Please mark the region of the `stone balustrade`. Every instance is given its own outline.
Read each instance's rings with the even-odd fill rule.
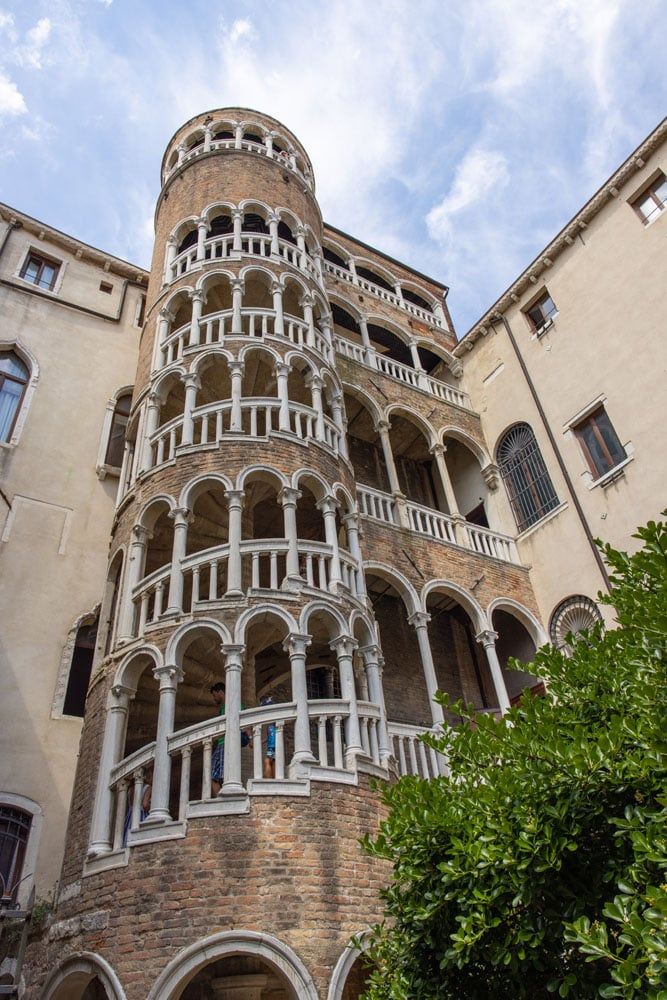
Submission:
[[[229,151],[234,152],[241,150],[277,161],[281,168],[289,171],[297,176],[308,186],[310,190],[315,190],[312,176],[304,174],[297,165],[293,156],[282,156],[265,145],[244,138],[239,141],[234,139],[212,140],[208,146],[203,144],[186,151],[172,167],[165,170],[163,181],[167,180],[177,169],[199,156],[212,153]]]
[[[238,330],[233,329],[234,309],[223,310],[203,316],[199,319],[188,323],[169,333],[159,347],[157,362],[158,370],[179,361],[192,349],[221,345],[227,339],[236,337],[258,339],[276,338],[283,344],[287,341],[300,350],[306,347],[316,351],[327,361],[331,362],[333,357],[331,348],[324,334],[315,326],[311,327],[302,319],[286,314],[283,318],[283,329],[277,327],[275,311],[244,306],[240,312],[240,321]]]
[[[453,405],[472,412],[470,397],[467,393],[428,375],[425,371],[413,368],[374,351],[368,351],[361,345],[337,336],[333,340],[336,353],[403,383],[414,389],[423,391]]]
[[[170,262],[166,276],[167,282],[173,281],[200,268],[204,265],[212,262],[228,260],[238,260],[246,256],[259,257],[288,265],[306,274],[320,286],[322,282],[318,268],[311,256],[305,251],[301,251],[298,246],[282,238],[275,240],[268,234],[260,233],[241,233],[240,240],[236,242],[233,234],[210,237],[203,241],[203,257],[201,250],[196,244],[184,250]],[[237,242],[237,249],[233,246]]]
[[[365,516],[388,524],[404,526],[415,532],[426,535],[433,539],[473,551],[480,555],[519,565],[520,561],[515,540],[509,536],[458,518],[453,518],[441,512],[405,499],[400,500],[408,522],[403,525],[396,498],[391,495],[364,485],[357,485],[357,495],[360,512]]]
[[[368,293],[408,313],[417,319],[439,329],[447,329],[444,318],[405,299],[401,296],[382,287],[350,270],[325,259],[323,263],[323,269],[326,274],[345,281],[359,289]]]
[[[387,727],[390,747],[397,766],[399,776],[413,775],[426,779],[436,778],[447,773],[447,762],[444,756],[425,744],[420,738],[425,734],[439,731],[432,728],[416,726],[402,723],[388,722]]]

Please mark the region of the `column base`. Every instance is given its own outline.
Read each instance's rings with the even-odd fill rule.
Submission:
[[[150,824],[155,825],[172,821],[172,817],[167,809],[161,809],[159,810],[151,811],[146,819],[143,821],[142,826]]]
[[[229,781],[231,782],[224,783],[217,795],[217,799],[223,799],[229,796],[245,794],[245,790],[241,782]]]
[[[224,595],[225,599],[237,599],[242,598],[245,596],[243,591],[239,589],[231,589],[226,591]]]
[[[311,765],[319,763],[312,753],[307,753],[303,753],[294,755],[288,767],[288,775],[290,780],[296,780],[308,777]]]

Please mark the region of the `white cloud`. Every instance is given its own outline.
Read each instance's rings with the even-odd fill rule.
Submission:
[[[442,243],[448,243],[451,237],[451,225],[453,216],[485,200],[490,193],[497,191],[509,182],[508,162],[504,154],[498,151],[473,148],[466,155],[457,168],[449,193],[429,211],[426,217],[427,228],[432,238]]]
[[[41,69],[43,50],[51,34],[52,24],[49,18],[43,17],[35,25],[26,32],[24,43],[16,47],[14,54],[14,60],[24,68],[35,69]]]
[[[0,70],[0,115],[14,116],[24,114],[28,110],[23,96],[18,89],[16,84],[12,81]]]
[[[233,45],[240,39],[245,37],[248,38],[254,35],[251,23],[247,20],[239,19],[234,21],[229,32],[229,40]]]

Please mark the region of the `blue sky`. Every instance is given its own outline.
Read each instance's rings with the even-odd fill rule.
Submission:
[[[165,144],[178,125],[201,110],[238,104],[258,108],[282,120],[304,142],[313,162],[324,219],[451,285],[449,304],[460,336],[665,114],[664,40],[667,35],[667,8],[661,0],[466,0],[366,0],[246,0],[49,0],[0,3],[0,199],[50,224],[140,265],[150,265],[153,208],[159,185],[159,165]]]

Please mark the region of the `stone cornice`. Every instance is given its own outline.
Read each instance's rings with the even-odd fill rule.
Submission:
[[[611,200],[618,197],[620,189],[635,173],[643,168],[646,162],[667,138],[667,117],[659,124],[600,187],[578,212],[515,280],[469,330],[459,342],[453,352],[459,358],[470,350],[478,339],[486,335],[494,317],[502,313],[516,303],[529,287],[533,287],[561,254],[575,243],[576,238]]]

